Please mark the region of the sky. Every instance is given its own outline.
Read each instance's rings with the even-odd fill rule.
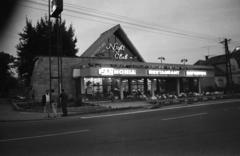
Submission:
[[[135,47],[142,56],[146,62],[160,62],[159,57],[165,57],[163,63],[180,64],[182,59],[187,59],[186,64],[193,64],[199,60],[204,60],[207,54],[211,57],[224,54],[224,46],[220,42],[225,39],[231,39],[229,46],[229,51],[233,51],[238,46],[240,46],[240,0],[64,0],[64,9],[62,13],[62,19],[66,21],[68,27],[71,23],[75,29],[75,35],[78,39],[77,46],[79,50],[77,56],[81,55],[102,33],[118,24],[119,23]],[[17,4],[12,16],[8,21],[7,25],[0,37],[0,51],[16,56],[17,55],[15,46],[19,43],[19,37],[18,33],[23,32],[23,29],[26,24],[26,17],[32,20],[33,26],[42,17],[48,14],[48,0],[20,0]]]

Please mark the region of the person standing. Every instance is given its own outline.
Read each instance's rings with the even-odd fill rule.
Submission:
[[[44,95],[42,97],[42,104],[44,107],[44,118],[49,117],[50,117],[50,97],[49,90],[46,90]]]
[[[68,95],[65,91],[66,90],[62,89],[62,93],[60,94],[61,102],[62,109],[63,115],[61,116],[68,116],[67,109]]]
[[[110,99],[113,103],[114,97],[114,95],[112,91],[109,92],[110,98]]]
[[[51,97],[51,101],[53,113],[54,117],[57,117],[57,110],[58,98],[59,98],[57,93],[54,92],[54,89],[52,89],[51,92],[52,92]]]

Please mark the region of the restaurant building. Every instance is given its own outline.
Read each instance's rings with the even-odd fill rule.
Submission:
[[[120,25],[114,27],[101,34],[99,38],[79,57],[63,57],[63,83],[62,87],[67,91],[72,98],[76,98],[83,94],[87,95],[89,98],[100,99],[105,98],[111,90],[114,94],[116,99],[123,99],[132,94],[139,93],[151,96],[163,94],[173,94],[177,95],[183,92],[193,92],[202,93],[206,87],[214,85],[214,70],[213,66],[199,65],[171,64],[161,63],[155,63],[145,62],[144,58],[139,53],[123,30]],[[38,61],[36,61],[32,79],[32,87],[39,91],[37,96],[40,97],[44,92],[45,88],[49,88],[49,83],[47,77],[49,77],[48,66],[48,57],[39,57]],[[52,57],[53,71],[56,70],[56,64],[54,67],[54,62],[56,62],[56,58]],[[56,88],[56,82],[51,85]]]

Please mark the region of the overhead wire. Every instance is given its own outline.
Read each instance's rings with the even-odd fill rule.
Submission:
[[[144,21],[136,19],[123,16],[122,16],[112,13],[105,12],[94,9],[89,8],[77,5],[75,5],[68,3],[65,2],[64,4],[68,4],[66,5],[69,6],[73,8],[80,9],[84,9],[84,10],[98,13],[109,16],[121,18],[128,20],[132,20],[132,21],[141,23],[150,25],[155,26],[156,26],[169,29],[180,31],[188,33],[196,34],[198,35],[211,37],[215,39],[216,38],[220,38],[218,37],[213,36],[209,35],[208,35],[197,33],[190,31],[188,31],[180,29],[167,26],[157,24]],[[43,2],[47,2],[46,0],[42,0]]]
[[[115,14],[111,14],[106,12],[103,12],[93,9],[80,6],[73,5],[69,3],[64,3],[68,5],[69,5],[70,9],[72,7],[78,8],[82,8],[86,10],[92,10],[92,11],[108,15],[108,16],[117,17],[129,20],[131,21],[132,20],[133,22],[144,23],[151,26],[151,25],[153,26],[158,25],[156,26],[168,28],[173,30],[173,31],[156,28],[154,28],[147,26],[142,25],[138,25],[134,23],[131,23],[123,21],[117,20],[118,21],[128,24],[137,26],[148,29],[151,29],[156,30],[154,31],[144,30],[143,29],[128,27],[130,26],[124,26],[127,28],[143,31],[155,33],[164,35],[177,37],[189,39],[199,40],[203,41],[205,40],[213,42],[218,42],[222,39],[221,38],[215,39],[217,38],[208,38],[205,36],[213,37],[215,36],[205,35],[204,37],[204,34],[196,33],[195,34],[192,32],[179,29],[173,28],[167,26],[159,25],[152,23],[147,22],[126,17]],[[114,19],[112,19],[105,17],[98,16],[87,13],[87,14],[82,12],[76,11],[78,12],[68,9],[64,9],[70,12],[74,12],[80,14],[85,14],[85,15],[94,17],[101,18],[109,20],[113,20],[117,21]],[[109,23],[97,20],[90,19],[72,15],[64,14],[64,15],[77,18],[94,21],[102,23],[114,25],[113,23]],[[40,5],[47,6],[48,6],[47,4],[37,3],[39,2],[34,2],[30,0],[24,0],[26,1]],[[154,32],[156,31],[161,31],[166,32],[164,33]],[[181,32],[174,32],[174,30],[176,30],[183,31]],[[190,33],[191,34],[186,34],[184,33],[182,32],[186,32]],[[47,2],[48,1],[42,0],[43,2]],[[202,36],[196,36],[196,34],[200,35]],[[46,11],[48,10],[44,10],[42,11]],[[167,33],[171,33],[169,34],[165,34]],[[175,34],[173,35],[169,35],[171,34]],[[37,9],[39,8],[34,8]]]
[[[166,33],[171,33],[176,35],[179,35],[190,38],[195,38],[203,40],[213,41],[215,42],[219,42],[219,38],[217,39],[218,38],[212,39],[214,38],[209,38],[202,36],[198,36],[194,34],[189,34],[181,32],[177,32],[170,30],[166,30],[161,28],[155,27],[157,28],[153,27],[152,27],[148,25],[142,25],[138,23],[131,23],[131,20],[130,22],[126,21],[118,20],[107,17],[96,15],[95,15],[88,13],[78,11],[69,9],[67,8],[64,9],[64,10],[75,13],[84,15],[89,16],[90,16],[103,19],[113,21],[126,23],[127,24],[136,26],[152,30],[165,32]],[[26,1],[40,5],[49,6],[46,4],[41,3],[30,1],[31,0],[26,0]],[[120,16],[126,18],[128,17]],[[45,2],[47,1],[41,0]],[[67,16],[71,16],[73,15],[69,15]],[[117,14],[116,16],[118,16]],[[145,22],[144,20],[143,22]],[[137,30],[139,30],[138,28]],[[179,36],[175,36],[177,37]]]
[[[101,11],[93,9],[80,6],[74,5],[67,3],[65,3],[69,6],[73,8],[79,9],[83,9],[84,10],[98,13],[112,17],[115,17],[125,19],[131,21],[140,23],[145,24],[152,26],[155,26],[160,27],[164,29],[170,29],[174,31],[179,31],[192,34],[194,35],[198,35],[208,37],[216,38],[218,37],[203,34],[197,33],[190,31],[188,31],[180,29],[167,26],[157,24],[144,21],[136,19],[123,16],[122,16],[115,14]]]
[[[193,40],[202,41],[208,42],[212,42],[216,43],[216,41],[208,41],[201,39],[197,38],[193,38],[185,36],[179,36],[172,34],[163,33],[146,30],[137,28],[130,27],[128,26],[123,26],[130,29],[142,31],[146,32],[150,32],[155,34],[159,34],[163,35],[176,37],[181,38]],[[101,23],[112,25],[116,25],[115,24],[101,21],[97,20],[90,19],[82,17],[71,15],[66,14],[64,13],[65,16],[74,17],[74,18],[78,18],[86,20],[88,20]],[[34,9],[42,11],[47,11],[47,10],[36,8],[37,7],[28,6],[21,4],[17,4],[24,7],[25,7]]]

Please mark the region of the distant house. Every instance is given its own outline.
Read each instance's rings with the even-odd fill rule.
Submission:
[[[226,81],[227,83],[226,76],[226,56],[224,55],[218,55],[220,56],[216,56],[209,58],[206,57],[206,60],[201,60],[197,61],[194,65],[201,65],[214,66],[214,71],[215,75],[214,79],[215,83],[217,86],[222,88],[226,86]],[[233,83],[239,85],[240,85],[240,49],[238,49],[238,50],[230,54],[230,59],[232,75]]]

